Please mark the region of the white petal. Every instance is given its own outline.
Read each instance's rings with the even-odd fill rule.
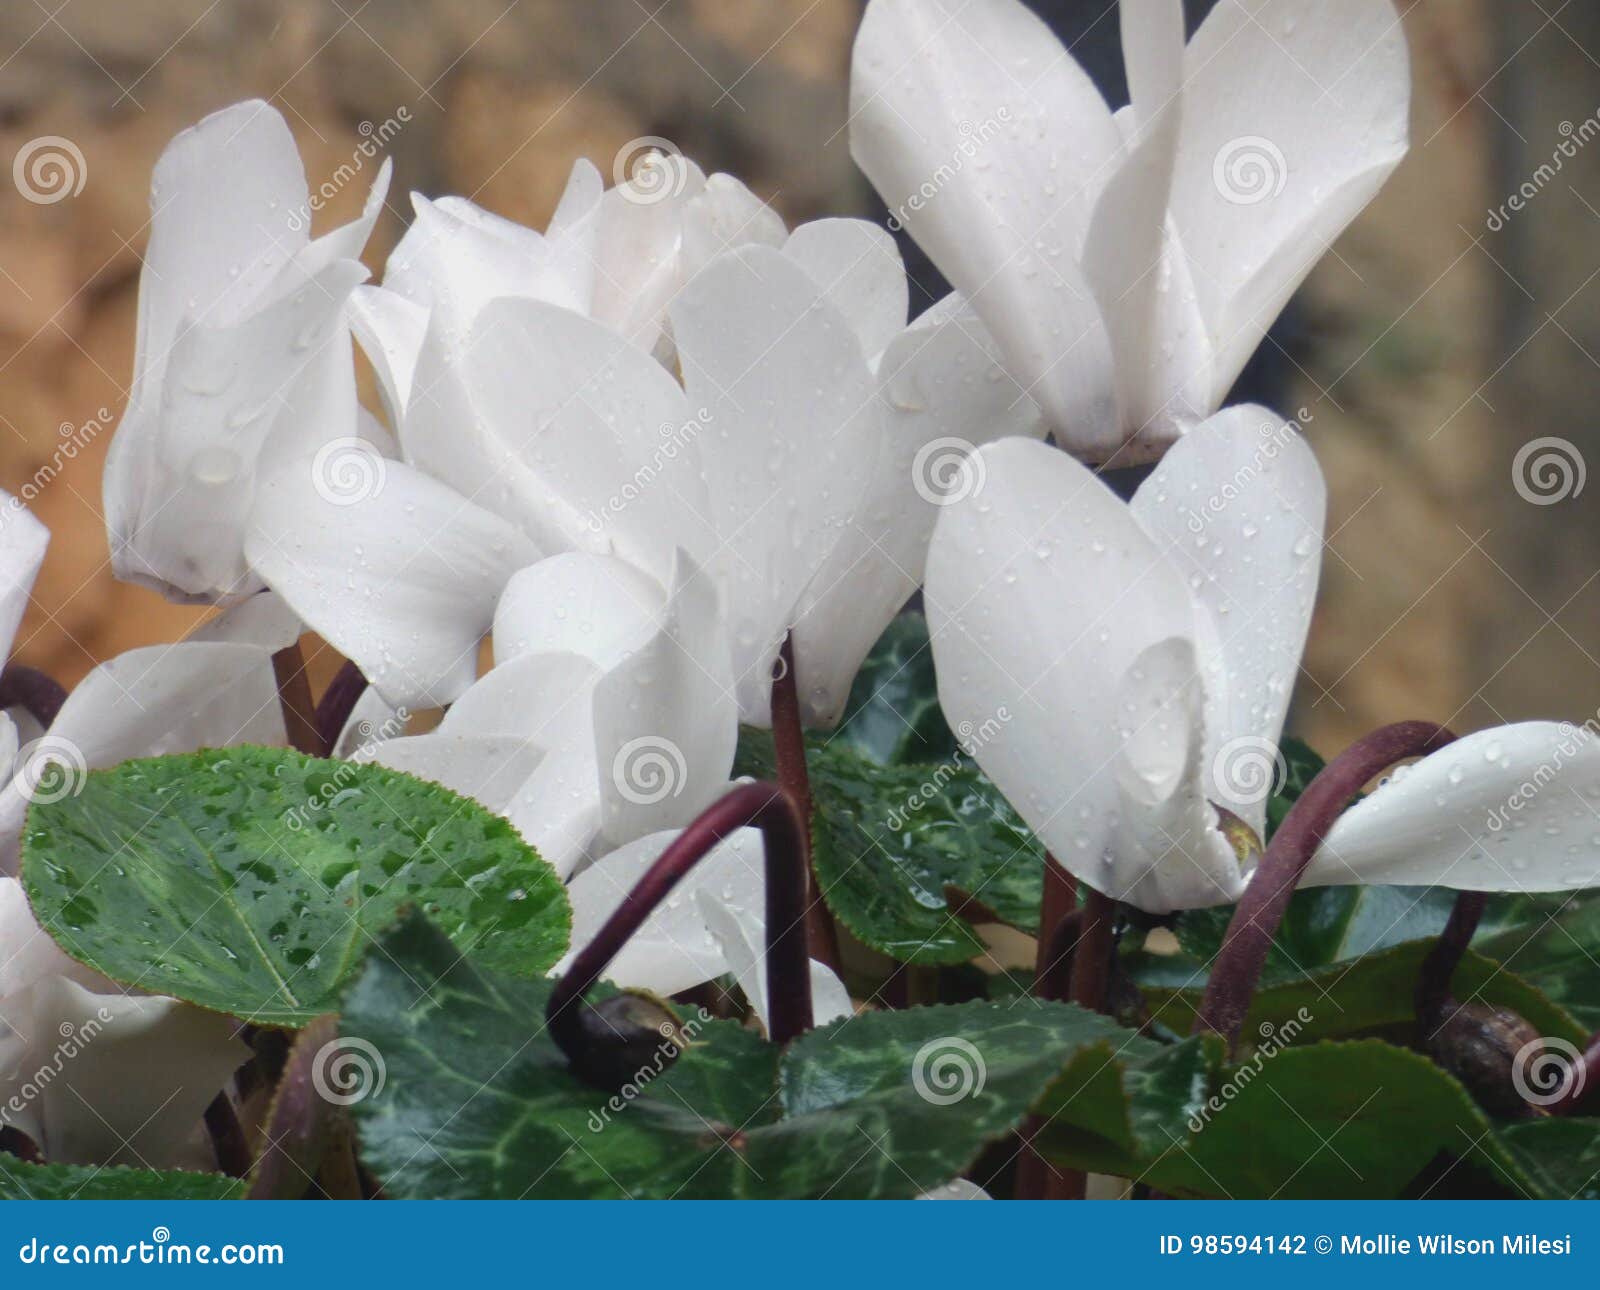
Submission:
[[[906,325],[909,302],[909,290],[902,260],[894,239],[886,230],[866,220],[833,218],[809,222],[798,226],[783,245],[783,253],[802,267],[827,298],[854,327],[865,355],[877,357]]]
[[[718,173],[708,177],[704,190],[686,204],[684,216],[681,272],[684,280],[691,278],[713,259],[725,252],[747,246],[782,247],[788,234],[781,217],[732,175]]]
[[[920,1200],[988,1200],[993,1199],[984,1189],[964,1178],[957,1178],[948,1183],[924,1193],[914,1199]]]
[[[495,611],[493,631],[496,661],[501,663],[525,654],[572,653],[591,660],[602,670],[610,669],[642,647],[651,637],[665,600],[661,585],[626,561],[583,553],[562,553],[519,570],[508,582]]]
[[[1219,402],[1273,320],[1326,248],[1375,194],[1407,150],[1410,64],[1399,17],[1389,0],[1355,0],[1335,6],[1313,0],[1219,0],[1185,52],[1183,131],[1171,203],[1217,354],[1213,401]]]
[[[770,1032],[766,933],[764,912],[725,903],[702,885],[694,892],[699,912],[708,930],[721,948],[728,967],[761,1023]],[[821,1026],[841,1017],[853,1015],[853,1006],[844,985],[831,969],[816,960],[810,960],[809,966],[812,994],[812,1026]]]
[[[1102,460],[1118,447],[1110,347],[1093,297],[1078,267],[1092,208],[1123,150],[1119,132],[1094,85],[1041,20],[1016,0],[871,0],[858,35],[851,67],[851,151],[898,221],[909,230],[954,287],[970,299],[1008,356],[1014,372],[1049,413],[1053,428],[1084,456]]]
[[[980,448],[974,457],[976,483],[969,496],[942,509],[930,547],[925,594],[942,707],[953,728],[970,731],[975,758],[1060,862],[1099,890],[1120,899],[1142,874],[1119,867],[1112,830],[1118,803],[1119,690],[1130,663],[1152,645],[1172,637],[1193,640],[1193,613],[1185,583],[1123,505],[1087,468],[1044,445],[1016,438]],[[1176,750],[1188,732],[1173,728],[1167,735]]]
[[[272,651],[285,648],[297,642],[303,631],[303,624],[286,602],[274,592],[262,591],[248,597],[212,617],[188,634],[185,640],[250,644]]]
[[[1297,426],[1256,405],[1240,405],[1218,414],[1179,441],[1139,489],[1130,506],[1134,515],[1185,578],[1205,620],[1199,635],[1211,706],[1206,716],[1214,771],[1207,794],[1262,830],[1267,798],[1251,783],[1234,783],[1226,768],[1229,748],[1271,750],[1280,736],[1308,631],[1319,575],[1327,490],[1319,466]]]
[[[316,632],[356,663],[386,698],[399,705],[438,706],[460,695],[476,674],[476,643],[488,631],[497,598],[512,573],[537,559],[537,552],[520,532],[428,476],[347,443],[342,450],[292,464],[264,484],[249,526],[248,549],[252,564]]]
[[[33,584],[43,560],[50,538],[48,530],[13,495],[0,491],[0,648],[8,656],[27,605]]]
[[[402,434],[419,352],[427,329],[428,310],[387,288],[362,285],[353,290],[349,304],[349,315],[352,332],[373,366],[390,424],[397,435]]]
[[[1045,429],[1036,404],[1004,370],[994,342],[974,312],[954,293],[928,310],[895,338],[877,367],[885,442],[856,511],[802,597],[793,630],[797,675],[803,719],[810,726],[831,726],[840,718],[856,673],[877,638],[922,581],[928,543],[941,502],[971,477],[963,465],[972,446],[1011,436],[1043,437]]]
[[[68,976],[91,990],[109,991],[115,988],[107,979],[68,957],[36,922],[20,881],[14,877],[0,876],[0,1040],[7,1035],[10,1022],[4,1010],[4,1001],[50,977]]]
[[[1566,723],[1528,722],[1476,732],[1400,771],[1337,819],[1315,856],[1302,885],[1339,885],[1353,882],[1442,886],[1465,890],[1526,892],[1580,889],[1600,884],[1600,743],[1592,723],[1578,728]]]
[[[650,166],[649,175],[623,181],[604,195],[600,209],[592,315],[649,353],[660,339],[666,307],[682,282],[681,248],[684,213],[689,202],[704,191],[706,179],[699,167],[679,154],[640,164]]]
[[[375,687],[368,685],[357,699],[329,754],[336,760],[353,760],[362,752],[375,750],[381,743],[404,735],[409,715],[405,709],[390,704]]]
[[[734,670],[744,719],[759,725],[769,720],[771,670],[784,636],[795,620],[799,597],[836,543],[863,495],[883,449],[881,413],[875,395],[875,383],[855,333],[801,268],[768,247],[747,247],[718,258],[683,289],[671,309],[673,325],[691,404],[703,410],[702,461],[716,528],[723,541],[713,568],[725,590],[724,608],[734,646]]]
[[[687,555],[679,553],[673,584],[650,640],[598,680],[594,694],[595,749],[601,774],[603,832],[607,841],[616,846],[660,828],[685,826],[726,787],[737,741],[738,715],[728,641],[715,586]]]
[[[758,911],[764,908],[764,861],[759,830],[739,829],[700,861],[648,918],[605,971],[605,977],[619,985],[637,987],[668,996],[729,972],[729,964],[720,943],[707,927],[695,892],[705,890],[724,906]],[[612,852],[579,874],[567,887],[573,910],[573,951],[583,948],[670,843],[678,836],[674,830],[649,835]]]
[[[475,800],[493,812],[502,813],[545,757],[544,751],[533,741],[515,736],[478,736],[456,735],[436,731],[423,735],[389,739],[374,745],[369,752],[360,753],[353,759],[359,762],[374,762],[443,786]]]

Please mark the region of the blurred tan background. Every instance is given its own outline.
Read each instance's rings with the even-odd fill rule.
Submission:
[[[100,512],[99,471],[129,380],[150,168],[166,140],[210,110],[252,94],[271,99],[295,128],[314,190],[386,122],[403,121],[384,147],[397,166],[389,211],[368,256],[375,271],[409,215],[408,191],[463,193],[504,214],[542,227],[575,156],[587,155],[606,173],[629,140],[660,135],[709,168],[733,169],[792,220],[871,210],[871,194],[850,165],[845,132],[846,71],[859,0],[11,0],[0,9],[0,160],[44,135],[70,139],[85,159],[82,191],[42,205],[0,182],[0,487],[27,487],[54,540],[17,653],[70,683],[112,653],[179,635],[198,615],[111,579]],[[1600,152],[1600,119],[1600,16],[1595,6],[1549,0],[1405,0],[1416,78],[1412,153],[1384,194],[1324,261],[1266,355],[1283,413],[1305,407],[1331,486],[1330,552],[1293,724],[1328,751],[1383,720],[1424,716],[1466,727],[1533,716],[1589,717],[1600,705],[1600,483],[1556,500],[1515,484],[1514,459],[1531,439],[1565,439],[1576,470],[1599,450],[1593,409],[1600,384]],[[1116,17],[1107,0],[1067,4],[1074,30],[1114,46]],[[320,217],[326,227],[352,217],[366,189],[366,177],[344,186]],[[1537,191],[1496,230],[1488,214],[1527,182]],[[1556,174],[1533,179],[1566,140],[1573,147]]]

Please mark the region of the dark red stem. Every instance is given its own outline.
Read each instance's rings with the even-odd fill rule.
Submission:
[[[291,746],[302,753],[314,756],[323,756],[315,722],[315,710],[301,649],[298,642],[273,653],[272,661],[285,727]]]
[[[1212,969],[1195,1023],[1196,1034],[1208,1030],[1222,1035],[1231,1047],[1240,1033],[1261,976],[1268,952],[1298,883],[1329,829],[1364,785],[1396,762],[1440,750],[1456,737],[1442,726],[1427,722],[1401,722],[1371,732],[1326,766],[1299,797],[1274,835],[1237,906]]]
[[[368,680],[355,663],[346,661],[324,691],[315,708],[314,723],[321,757],[331,756],[340,734],[368,684]]]
[[[67,691],[53,678],[41,670],[11,662],[0,673],[0,709],[19,706],[24,708],[46,729],[53,724],[67,696]]]
[[[1572,1115],[1577,1113],[1580,1106],[1585,1104],[1596,1088],[1600,1088],[1600,1033],[1590,1038],[1581,1058],[1581,1064],[1574,1072],[1569,1082],[1567,1091],[1561,1100],[1550,1105],[1546,1108],[1551,1115]]]
[[[771,715],[778,782],[794,801],[800,813],[808,890],[806,908],[806,922],[810,956],[824,963],[837,973],[841,969],[837,930],[820,891],[811,862],[813,809],[791,637],[786,637],[774,670],[771,700]]]
[[[1109,977],[1114,946],[1113,927],[1116,902],[1089,886],[1082,908],[1070,978],[1070,1000],[1091,1011],[1104,1012],[1106,1005]]]
[[[779,786],[758,781],[736,787],[696,817],[662,853],[556,983],[546,1009],[551,1036],[577,1066],[590,1036],[583,1023],[584,996],[616,955],[682,878],[722,840],[744,827],[756,826],[764,833],[769,1031],[772,1042],[782,1046],[809,1029],[812,1021],[810,970],[805,934],[806,869],[800,818],[792,800]]]
[[[212,1141],[218,1166],[223,1173],[236,1178],[247,1177],[253,1164],[246,1137],[233,1104],[226,1091],[221,1091],[204,1111],[204,1121]]]
[[[1454,972],[1468,948],[1487,904],[1486,892],[1461,891],[1457,895],[1445,927],[1426,957],[1419,972],[1415,1008],[1422,1040],[1425,1044],[1433,1038],[1450,1004],[1450,987]]]
[[[1035,993],[1040,997],[1065,998],[1064,992],[1052,995],[1046,993],[1047,982],[1061,967],[1061,957],[1055,946],[1056,935],[1064,919],[1076,911],[1077,901],[1076,887],[1072,877],[1047,851],[1044,857],[1042,894],[1035,968]],[[1077,935],[1075,930],[1068,943],[1068,954],[1076,943]]]

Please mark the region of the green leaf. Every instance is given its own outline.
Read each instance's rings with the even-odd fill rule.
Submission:
[[[907,1197],[955,1177],[989,1143],[1014,1128],[1048,1088],[1066,1123],[1076,1122],[1073,1092],[1115,1060],[1163,1058],[1168,1051],[1099,1017],[1060,1003],[1011,1008],[982,1003],[864,1014],[805,1035],[782,1053],[732,1022],[690,1021],[694,1041],[676,1062],[613,1098],[578,1081],[542,1026],[550,982],[516,979],[475,966],[418,915],[385,934],[344,1001],[341,1030],[373,1046],[383,1059],[385,1078],[375,1096],[354,1106],[365,1160],[394,1197]]]
[[[88,774],[78,795],[34,803],[23,843],[23,877],[35,914],[66,952],[114,979],[267,1025],[299,1026],[332,1009],[374,930],[390,923],[400,906],[413,902],[438,920],[459,945],[500,969],[534,975],[545,972],[565,950],[571,916],[560,880],[505,820],[445,788],[382,767],[312,759],[287,750],[243,747],[135,761]]]
[[[1324,759],[1303,741],[1293,737],[1285,737],[1279,743],[1279,752],[1284,761],[1285,774],[1282,782],[1267,803],[1266,835],[1268,840],[1277,829],[1293,804],[1325,765]]]
[[[951,889],[976,899],[1003,921],[1032,932],[1037,926],[1043,871],[1043,849],[997,789],[968,759],[958,757],[937,765],[875,765],[844,745],[807,744],[813,802],[813,865],[827,905],[859,941],[904,963],[959,964],[982,952],[983,944],[967,923],[952,912],[948,898]],[[734,772],[772,778],[771,736],[757,730],[743,732]]]
[[[41,1200],[212,1200],[237,1199],[244,1191],[244,1182],[220,1174],[177,1171],[155,1171],[131,1168],[25,1163],[0,1152],[0,1200],[30,1199]]]
[[[1482,929],[1473,946],[1486,956],[1497,959],[1538,986],[1554,1002],[1566,1008],[1588,1032],[1600,1031],[1600,892],[1586,892],[1567,896],[1557,904],[1547,897],[1531,908],[1523,908],[1524,921],[1511,922],[1501,917],[1501,927]]]
[[[926,621],[920,613],[905,613],[893,620],[867,657],[852,686],[842,722],[829,738],[829,743],[845,742],[869,759],[883,764],[933,763],[955,756],[960,747],[940,708]]]
[[[1399,1198],[1423,1170],[1442,1157],[1473,1161],[1514,1194],[1532,1193],[1535,1185],[1508,1150],[1500,1145],[1488,1120],[1457,1081],[1422,1056],[1376,1040],[1288,1048],[1229,1072],[1204,1112],[1136,1175],[1163,1191],[1177,1195],[1236,1198]]]
[[[1534,1183],[1540,1197],[1550,1199],[1600,1199],[1600,1119],[1553,1117],[1505,1126],[1498,1130],[1499,1141]]]

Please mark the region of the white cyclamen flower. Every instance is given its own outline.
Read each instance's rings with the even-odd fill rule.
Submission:
[[[1218,407],[1276,315],[1331,242],[1376,193],[1408,147],[1409,67],[1399,17],[1388,0],[1220,0],[1186,47],[1181,0],[1129,0],[1119,7],[1132,106],[1113,115],[1086,74],[1043,22],[1017,0],[870,0],[855,46],[851,88],[851,151],[891,210],[990,327],[1014,375],[1042,405],[1061,446],[1090,462],[1147,460]]]
[[[1259,408],[1235,407],[1212,417],[1181,440],[1127,504],[1082,465],[1037,443],[1013,439],[981,449],[984,490],[942,513],[931,544],[925,593],[942,706],[952,723],[996,728],[975,757],[1058,861],[1096,890],[1154,913],[1237,901],[1249,878],[1218,828],[1215,803],[1262,831],[1268,797],[1283,773],[1276,750],[1309,621],[1319,571],[1325,487],[1314,457],[1295,431]],[[1530,721],[1472,734],[1400,771],[1336,822],[1310,866],[1303,884],[1402,883],[1485,891],[1537,891],[1585,887],[1600,879],[1600,851],[1591,844],[1600,789],[1600,740],[1569,726]]]
[[[243,555],[243,531],[263,463],[296,458],[356,429],[357,413],[353,358],[345,315],[349,294],[367,275],[359,259],[387,191],[388,163],[378,172],[362,217],[313,241],[308,233],[313,213],[301,161],[284,119],[265,102],[248,101],[216,113],[174,138],[157,164],[151,187],[151,232],[141,277],[134,379],[129,404],[113,440],[104,475],[104,498],[114,569],[119,577],[149,585],[176,601],[225,601],[261,588]]]

